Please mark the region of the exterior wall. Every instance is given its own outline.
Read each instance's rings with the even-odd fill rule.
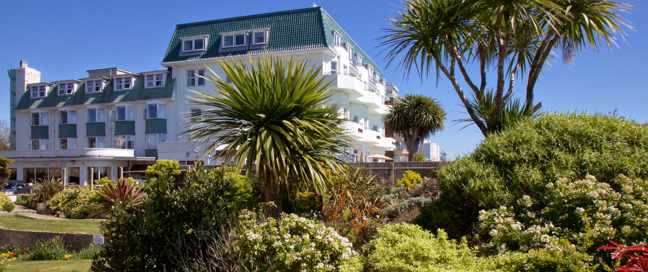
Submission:
[[[41,82],[41,75],[40,71],[29,67],[27,63],[21,60],[18,68],[9,70],[10,84],[10,141],[12,149],[16,149],[19,144],[17,141],[19,135],[16,129],[17,127],[24,120],[19,120],[15,113],[15,109],[20,98],[26,90],[27,83],[28,84]]]

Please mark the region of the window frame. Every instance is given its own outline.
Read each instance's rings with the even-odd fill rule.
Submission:
[[[63,111],[59,111],[60,115],[60,124],[76,124],[78,119],[77,116],[78,118],[77,112],[73,110],[61,110]],[[65,113],[65,123],[63,116]],[[73,118],[69,118],[72,116],[73,116]],[[72,121],[70,120],[73,119]]]
[[[114,148],[123,149],[135,149],[135,139],[134,135],[118,135],[116,136],[115,137]],[[118,145],[118,140],[122,139],[123,137],[123,148],[122,145]]]
[[[49,116],[48,112],[32,112],[31,125],[32,126],[48,126],[49,124]],[[38,124],[34,124],[34,115],[38,115]]]
[[[133,89],[133,88],[135,84],[135,77],[133,76],[118,76],[113,78],[113,90],[116,91],[122,91],[129,90]],[[118,82],[118,80],[123,80],[125,79],[130,79],[128,83],[129,83],[129,87],[128,88],[124,87],[126,85],[124,81],[121,81],[119,85]]]
[[[166,117],[166,104],[162,103],[147,103],[145,111],[145,119],[165,119]],[[155,117],[151,116],[151,112],[150,107],[154,105],[156,115]]]
[[[40,151],[44,151],[48,149],[48,140],[46,139],[32,139],[30,145],[30,149],[33,150]]]
[[[166,142],[168,138],[167,139],[168,135],[167,133],[156,133],[152,134],[146,134],[145,137],[145,149],[158,149],[159,145]]]
[[[144,76],[144,87],[145,89],[158,88],[163,88],[165,85],[165,79],[166,77],[164,72],[152,72],[150,73],[145,73]],[[150,87],[149,84],[150,82],[154,82],[153,83]],[[149,77],[151,77],[151,80],[149,80]],[[159,79],[158,81],[158,77],[159,75]],[[159,81],[159,85],[157,84]]]
[[[104,148],[106,147],[105,141],[106,137],[104,136],[88,136],[87,138],[88,144],[88,148]],[[91,142],[91,138],[95,139],[94,140],[94,147],[92,146]]]
[[[87,109],[87,122],[90,123],[101,123],[105,122],[105,110],[102,108],[94,107],[92,107]],[[91,116],[90,112],[93,111],[95,116],[94,121],[89,117]]]
[[[267,30],[257,30],[252,32],[252,45],[264,45],[268,44],[269,38],[269,30],[265,29]],[[256,39],[256,35],[259,34],[260,32],[263,36],[263,41],[261,42],[257,42]]]
[[[73,150],[77,149],[77,143],[76,138],[73,138],[65,137],[63,138],[58,138],[58,146],[59,150]],[[65,142],[65,148],[63,148],[63,142]]]
[[[85,92],[88,93],[101,93],[105,87],[105,81],[102,79],[90,79],[85,81]],[[97,89],[97,82],[99,86],[98,91]],[[88,87],[92,86],[91,87],[91,88]]]
[[[197,36],[181,37],[181,52],[185,53],[189,53],[202,52],[207,50],[207,46],[209,38],[209,35],[201,35]],[[202,40],[203,44],[202,48],[200,49],[196,49],[196,41],[198,40]],[[190,49],[186,48],[186,42],[190,42],[191,43],[191,47]]]
[[[206,84],[205,75],[206,72],[205,69],[196,69],[198,70],[190,69],[192,70],[187,70],[187,86],[192,87],[199,86],[203,86]]]
[[[233,32],[225,33],[221,34],[221,48],[233,48],[246,46],[248,43],[248,36],[247,32],[243,31],[238,31],[240,32]],[[237,36],[243,36],[243,43],[239,44],[237,42]],[[232,40],[232,44],[230,45],[226,45],[225,41],[229,36]]]
[[[67,96],[72,95],[75,93],[76,87],[76,83],[72,82],[63,82],[57,84],[57,92],[59,96]]]
[[[114,120],[117,121],[133,121],[135,120],[134,115],[134,110],[132,105],[118,105],[115,107],[115,111]],[[120,108],[124,108],[124,119],[120,119],[119,116],[119,110]]]
[[[45,84],[41,84],[37,85],[33,85],[29,86],[30,98],[34,99],[43,98],[47,96],[47,92],[48,86]]]

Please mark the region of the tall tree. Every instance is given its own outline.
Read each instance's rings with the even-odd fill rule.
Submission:
[[[224,146],[217,154],[227,161],[232,161],[241,167],[246,167],[249,174],[254,174],[263,182],[262,191],[265,201],[274,201],[279,205],[288,204],[289,196],[297,190],[313,190],[321,193],[325,192],[327,184],[327,174],[338,171],[342,166],[340,158],[348,144],[341,126],[342,120],[333,108],[325,106],[325,102],[329,97],[329,83],[322,77],[319,69],[311,69],[305,62],[283,61],[275,58],[265,57],[260,60],[246,64],[242,62],[222,62],[218,65],[229,81],[221,78],[211,70],[207,77],[212,83],[218,94],[207,92],[198,92],[192,102],[206,109],[200,118],[191,118],[192,125],[188,132],[192,139],[209,143],[209,151],[216,153],[216,148]]]
[[[447,78],[466,109],[470,119],[484,135],[501,130],[520,119],[532,116],[540,109],[541,103],[535,103],[535,86],[548,59],[556,49],[561,49],[565,60],[569,60],[578,52],[587,47],[597,48],[601,45],[615,45],[618,38],[624,35],[624,29],[628,26],[618,13],[627,10],[627,6],[612,0],[407,0],[405,8],[393,22],[383,40],[383,45],[388,46],[387,57],[389,61],[401,60],[408,74],[414,69],[422,77],[433,70]],[[526,79],[524,102],[514,97],[517,82]],[[475,64],[476,73],[471,73],[468,64]],[[489,84],[488,80],[492,75],[495,79]]]
[[[434,100],[428,97],[419,95],[408,95],[396,100],[390,111],[385,118],[386,123],[396,132],[403,136],[408,152],[408,160],[412,161],[419,148],[420,144],[428,135],[437,131],[443,127],[445,117],[445,113],[438,103]]]

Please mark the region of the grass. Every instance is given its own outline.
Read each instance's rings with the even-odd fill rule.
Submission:
[[[0,228],[3,228],[15,230],[34,231],[64,233],[100,234],[100,220],[90,219],[66,219],[56,220],[36,219],[18,215],[11,215],[7,216],[0,216]]]
[[[90,271],[91,264],[91,260],[70,260],[66,261],[30,261],[14,262],[10,262],[7,267],[6,272],[86,272]]]

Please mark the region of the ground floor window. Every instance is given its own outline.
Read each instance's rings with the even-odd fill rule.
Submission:
[[[95,136],[90,136],[92,137],[88,137],[88,147],[91,148],[102,148],[106,147],[105,142],[105,137]]]
[[[115,148],[128,149],[134,149],[134,136],[130,135],[118,135],[120,136],[115,136]]]
[[[80,168],[78,167],[71,167],[67,168],[68,181],[67,184],[70,185],[80,185]]]
[[[17,180],[17,171],[16,173],[17,169],[15,168],[10,168],[10,173],[9,180]]]
[[[146,134],[146,149],[157,149],[159,145],[160,144],[166,142],[167,134]]]
[[[88,181],[89,183],[91,179],[92,180],[96,183],[99,179],[104,178],[112,179],[111,178],[111,168],[109,167],[88,167],[88,172],[87,170],[88,176]]]
[[[63,177],[62,172],[62,168],[23,168],[24,180],[26,182],[36,182],[40,180],[49,179],[53,178],[62,180]]]
[[[72,149],[76,149],[76,138],[59,138],[59,149],[64,150]]]

